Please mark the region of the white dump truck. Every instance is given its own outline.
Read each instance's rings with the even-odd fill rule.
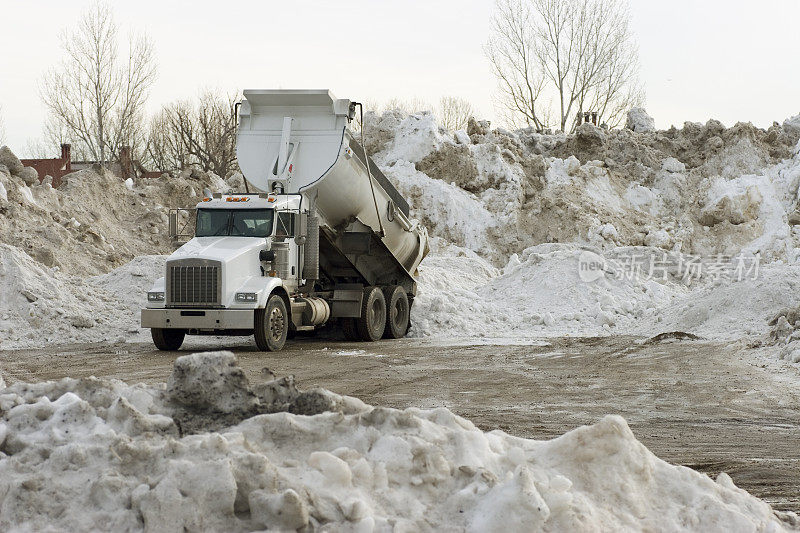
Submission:
[[[235,194],[210,194],[197,204],[194,237],[167,258],[165,276],[157,280],[147,295],[147,307],[141,311],[141,327],[150,328],[154,343],[160,350],[177,350],[187,335],[254,335],[259,350],[279,351],[292,332],[311,331],[334,321],[348,339],[368,341],[404,337],[409,327],[410,310],[416,290],[417,267],[428,252],[427,230],[416,221],[409,218],[409,205],[367,155],[349,126],[362,109],[357,102],[335,98],[328,90],[246,90],[238,109],[237,158],[247,183],[247,191]],[[176,221],[173,214],[169,225],[174,228]]]

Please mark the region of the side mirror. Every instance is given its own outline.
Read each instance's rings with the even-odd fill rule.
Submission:
[[[275,252],[271,250],[261,250],[259,254],[259,257],[261,261],[266,262],[273,262],[275,258]]]
[[[178,225],[177,218],[178,214],[177,211],[170,211],[168,217],[168,225],[169,237],[174,239],[177,235],[177,223]]]

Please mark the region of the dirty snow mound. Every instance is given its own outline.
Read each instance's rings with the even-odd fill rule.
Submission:
[[[571,244],[544,244],[526,249],[520,255],[514,254],[502,270],[497,270],[473,253],[448,251],[434,253],[420,267],[419,294],[412,309],[413,335],[423,336],[507,338],[514,337],[561,335],[596,335],[610,332],[625,333],[669,303],[677,296],[687,291],[685,285],[673,277],[662,280],[601,271],[595,279],[582,280],[580,269],[585,255],[602,259],[599,254]],[[638,249],[639,254],[657,254],[657,249]]]
[[[572,242],[600,247],[652,245],[701,255],[732,254],[766,245],[773,256],[793,260],[792,249],[800,245],[792,227],[800,218],[797,211],[797,139],[790,121],[764,130],[741,122],[728,129],[713,119],[704,124],[686,123],[683,128],[660,131],[603,130],[584,123],[572,134],[547,135],[527,130],[511,132],[472,121],[467,133],[454,134],[437,127],[430,114],[404,115],[393,110],[382,115],[369,114],[365,117],[367,144],[374,159],[412,205],[412,214],[425,222],[432,234],[473,250],[500,268],[510,256],[529,247],[548,242]],[[783,245],[782,249],[771,236],[766,244],[763,235],[774,235]]]
[[[768,305],[793,305],[792,291],[782,294],[776,288],[792,283],[796,276],[792,266],[800,261],[800,133],[797,116],[763,130],[742,122],[728,128],[716,120],[657,131],[643,108],[630,111],[628,129],[606,130],[584,123],[571,134],[491,129],[487,122],[470,121],[466,132],[452,133],[437,127],[430,114],[405,115],[396,111],[365,116],[367,143],[377,163],[411,204],[412,214],[426,225],[431,235],[455,247],[440,246],[421,264],[418,296],[412,309],[412,335],[498,338],[572,334],[656,334],[672,327],[715,339],[762,334],[773,311]],[[633,249],[698,258],[708,263],[743,256],[759,258],[764,279],[721,284],[703,279],[691,284],[674,275],[662,282],[644,277],[622,279],[610,274],[589,285],[577,279],[577,258],[586,247],[607,258],[621,260]],[[753,299],[757,305],[738,304]]]
[[[743,257],[716,265],[704,264],[706,271],[691,266],[692,257],[651,247],[618,247],[605,252],[569,244],[545,244],[532,247],[512,256],[504,269],[497,269],[469,250],[437,247],[420,267],[419,291],[412,308],[412,336],[447,338],[482,338],[498,340],[553,336],[638,335],[651,336],[670,331],[681,331],[709,339],[722,340],[762,336],[768,332],[768,321],[777,310],[800,305],[800,265],[775,263],[761,265],[755,257]],[[596,271],[581,271],[593,261],[600,265]],[[728,270],[711,270],[720,265]]]
[[[780,349],[779,354],[779,358],[791,363],[796,364],[800,363],[800,305],[796,305],[782,309],[776,313],[769,322],[770,328],[767,338],[768,344],[777,345]]]
[[[609,416],[549,441],[526,440],[497,431],[486,433],[446,409],[423,410],[370,407],[357,400],[317,389],[316,394],[330,400],[301,415],[292,414],[304,394],[284,379],[250,386],[230,352],[186,355],[178,359],[168,387],[129,386],[120,381],[89,378],[31,384],[15,383],[0,392],[0,528],[7,530],[128,530],[173,531],[196,530],[313,529],[388,531],[452,528],[469,531],[662,529],[667,530],[782,530],[785,525],[768,505],[736,487],[724,473],[714,481],[705,475],[658,459],[639,442],[621,417]],[[204,395],[203,389],[217,392],[205,402],[184,402]]]
[[[127,340],[142,334],[139,325],[139,312],[145,301],[145,294],[157,277],[163,275],[165,256],[143,256],[107,274],[91,278],[72,276],[46,268],[16,247],[0,244],[0,349],[22,348],[76,342],[115,342]]]
[[[16,246],[47,267],[56,267],[71,274],[83,276],[105,273],[137,256],[147,254],[164,254],[173,251],[173,245],[167,234],[167,213],[170,208],[183,208],[195,206],[204,187],[210,187],[215,191],[227,190],[239,184],[234,173],[228,183],[216,175],[193,169],[157,178],[124,181],[98,166],[67,174],[58,188],[52,188],[52,179],[31,177],[32,168],[24,167],[6,146],[0,149],[0,242]]]
[[[768,322],[778,310],[800,305],[800,265],[769,264],[761,267],[761,271],[755,279],[747,278],[740,281],[721,281],[701,284],[689,293],[673,300],[670,306],[660,308],[650,320],[633,329],[632,333],[651,334],[667,331],[684,331],[711,339],[730,340],[749,336],[755,337],[767,334],[769,330]]]

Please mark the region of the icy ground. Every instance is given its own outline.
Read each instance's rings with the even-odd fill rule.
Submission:
[[[218,352],[180,356],[167,384],[155,387],[92,378],[12,385],[0,393],[0,530],[145,530],[149,531],[295,529],[337,531],[412,531],[450,529],[474,531],[617,531],[621,530],[780,531],[798,524],[794,514],[774,513],[768,505],[736,487],[724,473],[714,480],[693,470],[661,461],[636,440],[622,417],[609,416],[550,441],[526,440],[497,431],[486,433],[446,409],[422,410],[373,407],[320,389],[302,392],[287,377],[250,385],[231,352]]]

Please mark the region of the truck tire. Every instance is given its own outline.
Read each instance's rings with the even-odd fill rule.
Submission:
[[[279,294],[274,294],[269,297],[265,308],[257,310],[255,314],[254,335],[257,347],[262,351],[280,351],[284,346],[287,338],[289,325],[289,318],[284,300]]]
[[[386,338],[398,339],[404,337],[409,329],[410,307],[408,298],[405,290],[400,286],[388,286],[383,289],[385,299],[387,304],[386,321],[383,337]]]
[[[355,320],[356,328],[360,340],[365,341],[377,341],[382,337],[385,329],[386,319],[386,301],[382,290],[379,287],[374,286],[365,288],[362,303],[361,316]]]
[[[151,328],[151,334],[153,342],[158,349],[162,351],[175,351],[179,349],[185,338],[185,331],[177,329]]]

